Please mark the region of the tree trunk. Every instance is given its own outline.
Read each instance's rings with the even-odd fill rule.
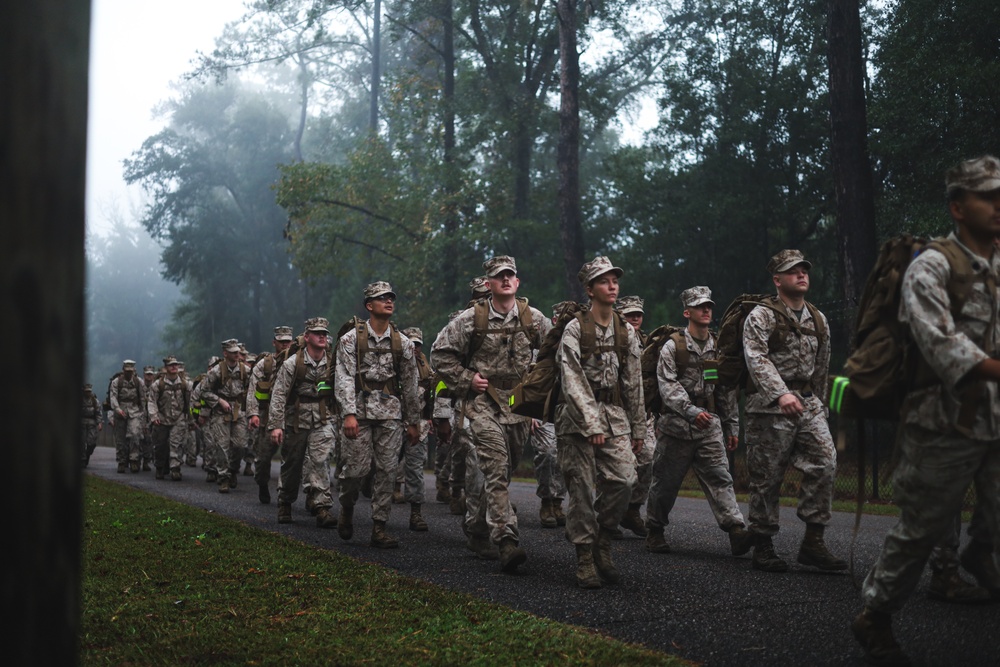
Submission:
[[[459,224],[456,197],[459,190],[457,168],[455,162],[456,135],[455,128],[455,65],[453,0],[441,0],[441,17],[443,28],[442,47],[444,78],[442,105],[444,132],[443,160],[445,168],[445,180],[443,188],[445,197],[444,226],[449,247],[448,257],[455,258],[459,257],[458,246],[459,242],[457,233]],[[453,304],[460,299],[458,284],[458,261],[445,261],[443,265],[443,304]]]
[[[576,275],[584,262],[579,179],[579,134],[580,130],[578,89],[580,76],[577,43],[576,9],[574,0],[558,0],[561,98],[559,138],[557,156],[559,179],[558,199],[560,226],[560,236],[563,246],[563,254],[567,293],[572,298],[582,300],[584,293]]]
[[[373,11],[372,58],[370,106],[369,131],[372,135],[378,134],[378,122],[379,96],[381,72],[380,68],[381,44],[380,28],[381,18],[381,0],[375,0]]]
[[[3,91],[0,109],[0,215],[6,236],[0,247],[1,348],[7,352],[6,410],[16,418],[8,420],[5,436],[6,496],[11,500],[10,513],[17,524],[4,541],[5,662],[16,665],[76,665],[79,623],[82,513],[80,420],[84,348],[83,306],[85,183],[90,0],[39,0],[32,2],[5,2],[0,13],[0,75]]]
[[[829,84],[831,103],[831,153],[835,190],[839,256],[844,278],[843,296],[850,309],[856,308],[868,274],[875,262],[877,252],[875,228],[874,188],[867,146],[867,130],[862,41],[859,0],[829,0],[828,37]]]

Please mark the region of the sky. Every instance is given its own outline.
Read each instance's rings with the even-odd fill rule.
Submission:
[[[86,201],[87,230],[99,231],[108,227],[109,210],[117,209],[128,220],[132,219],[131,210],[141,204],[141,189],[126,185],[122,177],[122,161],[138,150],[145,139],[161,130],[165,122],[153,118],[153,107],[173,94],[169,85],[190,69],[197,51],[210,52],[226,23],[240,18],[245,10],[242,0],[92,0]]]

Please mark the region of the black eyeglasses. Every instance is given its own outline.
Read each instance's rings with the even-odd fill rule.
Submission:
[[[390,294],[384,294],[373,298],[382,302],[394,302],[396,297]]]

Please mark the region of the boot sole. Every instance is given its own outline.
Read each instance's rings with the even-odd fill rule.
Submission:
[[[501,568],[504,573],[515,573],[518,567],[526,562],[527,558],[527,554],[523,551],[515,552],[507,562],[503,563]]]
[[[821,564],[813,561],[807,557],[800,556],[797,557],[797,562],[801,565],[815,568],[825,572],[835,572],[846,571],[849,567],[847,562],[827,564]]]

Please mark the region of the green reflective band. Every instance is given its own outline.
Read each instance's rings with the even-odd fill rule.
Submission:
[[[718,375],[718,368],[713,368],[709,369],[707,368],[703,370],[703,379],[706,381],[717,381],[719,376]]]
[[[840,415],[840,413],[845,392],[851,381],[847,377],[839,376],[835,376],[833,380],[833,384],[829,401],[829,406],[830,410]]]
[[[439,381],[434,390],[435,394],[439,394],[440,393],[448,388],[445,382],[443,381]]]
[[[508,398],[509,407],[513,407],[515,402],[515,398],[513,394]]]
[[[330,390],[330,386],[327,382],[323,381],[321,381],[317,383],[317,390]]]
[[[271,394],[267,393],[263,393],[255,390],[255,396],[258,401],[264,401],[269,400]]]

